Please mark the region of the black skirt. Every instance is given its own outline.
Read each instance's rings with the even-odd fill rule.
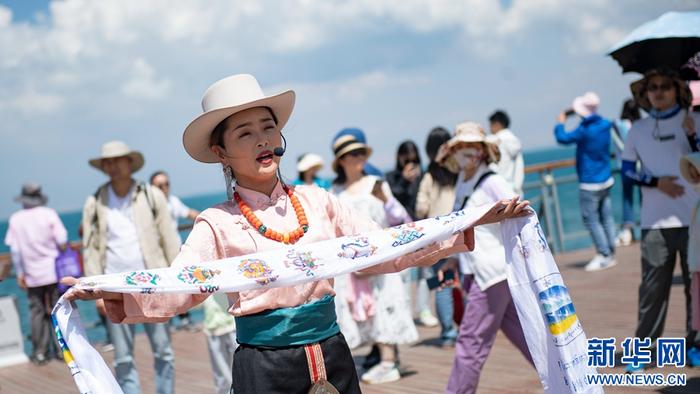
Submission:
[[[232,370],[233,380],[232,390],[234,394],[283,393],[290,393],[307,394],[311,387],[311,380],[304,346],[293,346],[282,348],[275,348],[261,347],[242,344],[235,351]],[[361,393],[355,365],[349,348],[343,335],[339,333],[320,342],[325,364],[328,381],[342,394],[350,394]]]

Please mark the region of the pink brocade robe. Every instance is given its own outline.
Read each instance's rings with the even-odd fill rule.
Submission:
[[[205,210],[197,218],[191,232],[171,266],[177,267],[264,251],[284,245],[265,237],[249,224],[233,201],[228,201]],[[320,188],[313,186],[295,186],[294,191],[306,213],[309,223],[308,232],[299,240],[298,244],[306,244],[348,235],[354,235],[379,229],[379,225],[342,204],[335,196]],[[208,295],[174,294],[123,294],[123,301],[105,301],[108,316],[112,321],[120,323],[162,322],[203,302]],[[228,294],[230,313],[235,316],[254,314],[265,310],[297,306],[321,298],[326,295],[335,295],[332,279],[323,279],[297,286],[280,288],[271,288]],[[279,182],[270,196],[238,186],[236,190],[265,226],[279,232],[287,232],[299,227],[295,212],[287,195]],[[427,248],[363,270],[367,273],[381,273],[396,272],[412,266],[428,266],[447,256],[467,250],[462,232],[437,246]]]

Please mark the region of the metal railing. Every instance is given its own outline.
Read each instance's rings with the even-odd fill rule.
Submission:
[[[574,158],[526,166],[525,174],[534,173],[539,174],[539,180],[525,183],[523,187],[524,191],[539,190],[539,194],[530,199],[532,207],[540,203],[538,213],[540,221],[544,221],[548,241],[554,254],[566,252],[566,241],[583,238],[591,236],[587,230],[566,231],[563,224],[561,209],[561,202],[558,195],[558,186],[572,183],[579,184],[577,174],[572,174],[555,177],[554,170],[573,167],[577,164]],[[619,169],[613,167],[612,174],[619,173]]]
[[[554,170],[573,167],[575,163],[575,159],[566,159],[527,166],[524,170],[525,174],[539,173],[539,180],[525,183],[523,187],[524,191],[539,190],[539,194],[530,199],[532,206],[540,204],[538,212],[540,220],[544,220],[548,242],[554,254],[566,252],[565,241],[588,236],[588,232],[584,230],[572,232],[565,231],[562,220],[561,207],[557,189],[558,185],[570,183],[579,183],[576,174],[554,177]],[[9,253],[0,253],[0,280],[9,274],[11,264]],[[192,228],[192,224],[183,224],[178,227],[178,231],[186,231]],[[81,249],[81,242],[71,242],[73,248]]]

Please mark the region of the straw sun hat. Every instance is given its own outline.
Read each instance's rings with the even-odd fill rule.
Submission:
[[[247,74],[236,74],[220,80],[211,85],[205,92],[202,101],[203,113],[197,117],[188,125],[183,134],[183,144],[188,154],[197,161],[208,163],[219,163],[219,158],[210,149],[210,137],[212,132],[218,124],[233,114],[255,107],[268,107],[274,115],[277,121],[277,125],[280,130],[284,127],[292,113],[295,101],[295,93],[291,89],[278,94],[266,96],[254,76]]]
[[[366,155],[367,159],[372,153],[372,148],[358,138],[358,136],[350,132],[344,134],[342,131],[333,139],[332,147],[334,155],[334,159],[332,165],[333,170],[337,171],[339,159],[344,155],[350,152],[363,149],[366,151]]]
[[[497,144],[495,140],[486,135],[485,131],[478,123],[472,122],[464,122],[457,125],[455,129],[455,135],[445,143],[445,149],[441,149],[436,157],[436,161],[454,173],[459,173],[460,169],[453,155],[455,148],[464,143],[483,143],[487,155],[486,159],[487,163],[494,163],[500,161],[500,152]]]

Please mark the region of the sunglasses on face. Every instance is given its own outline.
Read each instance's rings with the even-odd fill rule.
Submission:
[[[657,84],[650,84],[647,86],[647,90],[652,93],[658,91],[658,90],[663,91],[668,91],[672,89],[673,88],[673,84],[669,82],[665,83]]]
[[[153,185],[157,187],[158,188],[169,187],[169,182],[165,182],[163,183],[155,184]]]
[[[355,157],[361,157],[366,156],[366,151],[364,150],[355,150],[345,154],[344,156]]]

